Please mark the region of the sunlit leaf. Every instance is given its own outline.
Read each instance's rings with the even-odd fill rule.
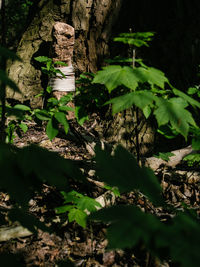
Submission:
[[[74,208],[72,209],[71,209],[68,215],[69,222],[76,221],[81,227],[85,228],[86,226],[87,214],[84,212],[78,209]]]
[[[192,114],[185,108],[188,106],[187,102],[182,99],[183,98],[172,98],[168,100],[161,98],[157,98],[157,103],[158,107],[154,112],[155,115],[159,126],[164,125],[170,122],[170,123],[175,130],[181,134],[186,138],[187,138],[188,133],[190,125],[196,126],[196,124],[192,116]]]
[[[123,85],[133,90],[135,90],[138,85],[139,79],[134,73],[133,69],[130,67],[126,67],[128,66],[123,67],[116,65],[113,65],[105,67],[104,66],[103,70],[97,72],[97,73],[92,83],[98,83],[105,84],[105,85],[108,89],[109,92],[121,85]]]

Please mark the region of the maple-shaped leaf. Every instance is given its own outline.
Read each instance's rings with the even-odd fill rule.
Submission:
[[[99,71],[96,75],[93,81],[93,83],[97,83],[104,84],[107,88],[109,92],[110,92],[116,88],[121,85],[123,85],[130,89],[135,90],[138,86],[139,83],[149,83],[153,89],[154,85],[158,86],[163,89],[166,82],[168,84],[168,80],[165,76],[163,72],[155,68],[145,66],[145,67],[132,68],[127,66],[122,67],[117,65],[112,65],[110,66],[104,67],[103,70]]]
[[[155,68],[151,67],[137,67],[139,68],[135,68],[134,71],[135,76],[138,78],[141,83],[145,83],[146,82],[150,84],[152,88],[156,85],[161,88],[164,89],[165,83],[167,83],[169,82],[164,73],[161,71]]]
[[[81,210],[80,210],[76,208],[72,208],[69,212],[68,216],[69,222],[75,221],[81,226],[84,228],[86,227],[87,214]]]
[[[122,67],[118,65],[109,65],[111,66],[104,67],[103,70],[97,72],[97,73],[92,83],[97,83],[104,84],[107,88],[109,92],[121,85],[123,85],[133,90],[135,90],[137,88],[139,80],[135,74],[134,75],[134,70],[130,67],[126,66]]]
[[[135,91],[137,92],[132,92],[128,94],[114,98],[107,102],[107,104],[112,104],[112,110],[113,114],[117,113],[121,111],[129,108],[135,105],[142,110],[149,105],[156,99],[152,92],[146,91]]]
[[[99,207],[101,208],[102,207],[100,203],[93,199],[89,197],[85,196],[81,198],[80,198],[77,205],[78,209],[82,210],[85,211],[83,210],[88,210],[90,212],[96,211],[98,206]]]
[[[196,125],[196,124],[192,116],[192,115],[186,108],[188,105],[186,101],[181,98],[172,98],[168,100],[161,98],[157,98],[156,103],[158,107],[154,112],[155,115],[159,126],[164,125],[168,123],[170,123],[175,130],[179,133],[182,134],[187,140],[187,137],[189,129],[189,125],[197,126]]]

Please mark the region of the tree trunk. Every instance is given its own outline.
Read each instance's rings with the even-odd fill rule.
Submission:
[[[73,66],[77,75],[83,72],[96,72],[102,65],[104,59],[109,57],[110,53],[109,46],[110,40],[119,33],[116,32],[123,19],[120,14],[124,12],[124,6],[122,7],[123,0],[61,0],[57,1],[49,0],[41,0],[34,8],[37,12],[21,39],[17,51],[18,56],[23,59],[23,63],[19,62],[13,62],[9,69],[9,75],[19,86],[22,94],[14,93],[8,89],[8,97],[22,101],[29,100],[32,107],[36,107],[40,105],[38,98],[34,98],[45,86],[45,81],[40,70],[40,66],[34,61],[34,57],[39,56],[47,56],[51,57],[51,53],[53,44],[52,29],[56,22],[63,22],[75,28],[75,38],[73,62]],[[142,129],[140,134],[139,141],[146,150],[143,151],[147,152],[148,150],[144,144],[152,144],[153,131],[149,125],[141,126],[145,120],[140,118],[140,123],[136,126],[134,116],[131,110],[118,115],[114,118],[109,117],[108,121],[102,124],[103,126],[101,130],[105,135],[107,140],[111,143],[120,143],[131,151],[135,151],[135,144],[137,140],[135,134],[139,127]],[[145,136],[146,129],[148,132]]]
[[[96,0],[62,0],[56,1],[50,0],[48,1],[42,0],[38,2],[36,14],[22,37],[17,49],[17,54],[23,59],[23,63],[19,62],[15,62],[11,64],[8,71],[11,78],[18,84],[22,94],[14,93],[8,89],[7,96],[21,101],[30,100],[31,106],[37,106],[39,103],[38,98],[33,97],[40,92],[44,86],[42,79],[42,74],[40,70],[40,66],[34,61],[34,57],[39,56],[50,56],[50,52],[52,44],[52,33],[53,25],[58,21],[66,23],[74,27],[75,31],[74,60],[73,61],[76,74],[86,71],[94,73],[101,64],[104,58],[109,56],[109,49],[108,44],[113,32],[113,28],[118,17],[122,1],[123,0],[104,0],[100,1]]]

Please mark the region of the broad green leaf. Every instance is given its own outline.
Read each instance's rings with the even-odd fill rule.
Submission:
[[[55,119],[64,126],[65,133],[67,134],[69,129],[69,125],[67,120],[66,115],[64,112],[56,112],[54,115]]]
[[[20,91],[16,84],[9,78],[8,77],[6,73],[2,70],[0,70],[0,81],[7,86],[8,86],[15,91],[20,93]],[[1,87],[0,89],[1,91]]]
[[[120,249],[131,248],[136,245],[142,241],[145,245],[150,244],[151,240],[156,233],[163,227],[159,220],[155,217],[149,214],[144,213],[136,207],[132,206],[119,205],[110,208],[106,208],[93,213],[89,217],[90,220],[99,220],[106,223],[110,224],[107,231],[108,231],[107,235],[109,243],[108,245],[110,249]]]
[[[107,104],[112,104],[112,110],[113,114],[117,113],[121,111],[129,108],[133,106],[134,105],[136,105],[138,108],[143,109],[147,106],[151,104],[155,99],[155,97],[151,92],[145,91],[136,91],[138,92],[133,92],[125,95],[114,98],[107,102]]]
[[[28,129],[28,126],[24,123],[20,123],[19,126],[21,128],[24,133],[26,133]]]
[[[52,65],[52,61],[48,61],[46,64],[47,71],[49,71],[50,70]]]
[[[152,89],[154,86],[155,85],[163,89],[164,89],[165,85],[165,83],[167,83],[169,82],[164,73],[161,71],[155,68],[151,67],[137,67],[139,68],[134,68],[134,73],[137,78],[140,81],[138,82],[144,83],[146,82],[150,84],[151,86]]]
[[[62,196],[63,194],[64,200],[65,205],[67,203],[71,203],[69,202],[74,203],[75,203],[77,204],[79,200],[79,198],[83,197],[83,195],[79,193],[78,192],[73,190],[74,191],[67,192],[67,193],[64,191],[61,192]]]
[[[61,206],[56,208],[55,209],[56,214],[60,214],[68,212],[73,208],[75,208],[75,206],[73,205],[63,205],[65,206]]]
[[[70,210],[68,216],[69,222],[76,221],[80,226],[84,228],[86,227],[87,215],[86,213],[81,210],[74,208]]]
[[[69,93],[68,94],[60,98],[59,103],[59,105],[63,105],[61,106],[68,104],[68,102],[72,101],[73,97],[73,94]]]
[[[48,94],[49,92],[49,95],[52,91],[52,87],[51,86],[47,86],[46,90]]]
[[[25,105],[19,104],[16,105],[12,108],[24,111],[30,111],[31,109],[31,108]]]
[[[113,65],[105,67],[104,66],[103,70],[97,72],[97,73],[92,83],[96,83],[105,84],[109,92],[121,85],[123,85],[133,90],[135,90],[138,85],[139,79],[135,74],[132,68],[127,66],[123,67],[116,65]]]
[[[199,108],[200,108],[200,103],[191,97],[184,93],[179,90],[178,90],[174,88],[172,89],[175,95],[181,97],[191,105],[194,107],[195,106]]]
[[[48,122],[46,129],[46,131],[47,135],[51,141],[55,138],[59,131],[54,122],[53,118],[51,118]]]
[[[89,197],[85,196],[82,197],[78,200],[77,205],[78,209],[83,210],[81,211],[88,210],[90,212],[96,211],[97,207],[102,207],[100,203],[99,203],[95,200]]]
[[[144,115],[147,120],[151,114],[152,110],[151,110],[150,106],[145,106],[142,110]]]
[[[50,114],[45,110],[36,109],[34,112],[35,116],[40,120],[50,120],[51,118]]]
[[[118,146],[114,152],[114,156],[110,155],[109,151],[104,151],[97,147],[96,150],[96,158],[95,156],[96,164],[96,172],[98,177],[107,184],[113,187],[117,187],[120,192],[129,192],[135,189],[139,190],[149,198],[153,202],[157,204],[162,203],[161,190],[160,184],[155,176],[151,170],[146,168],[140,168],[137,163],[134,157],[126,150],[122,147]]]
[[[66,111],[64,112],[68,111],[72,111],[73,113],[74,109],[74,108],[67,106],[59,106],[58,109],[60,111]]]
[[[39,62],[42,63],[52,62],[52,59],[45,56],[37,56],[39,57],[35,57],[34,59]]]
[[[53,63],[56,65],[67,66],[69,65],[61,61],[57,61]]]
[[[22,149],[18,152],[20,152],[15,160],[22,170],[24,175],[27,177],[32,177],[32,179],[36,179],[36,176],[42,183],[46,183],[55,186],[60,190],[64,190],[68,189],[68,178],[83,181],[85,180],[79,168],[75,162],[70,160],[67,160],[59,156],[57,153],[49,151],[40,147],[34,146],[33,145]]]
[[[161,98],[157,98],[157,105],[158,107],[154,112],[155,115],[159,126],[164,125],[170,122],[172,126],[178,133],[182,134],[185,138],[186,139],[187,137],[190,125],[196,126],[196,124],[193,118],[191,113],[187,110],[185,109],[188,105],[186,101],[185,101],[181,98],[171,98],[170,100],[166,100]]]

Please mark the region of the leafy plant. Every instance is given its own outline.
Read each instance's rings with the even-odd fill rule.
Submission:
[[[57,214],[65,213],[68,212],[68,218],[69,222],[75,221],[81,226],[85,229],[87,221],[88,213],[90,213],[96,211],[98,207],[101,208],[101,205],[95,200],[94,199],[77,192],[78,191],[72,191],[67,193],[63,191],[61,193],[63,196],[64,200],[64,204],[66,204],[66,205],[58,207],[55,209]]]
[[[196,212],[185,207],[182,212],[173,211],[177,215],[166,223],[162,222],[154,215],[143,212],[141,209],[132,205],[117,205],[112,207],[102,209],[93,213],[89,216],[89,220],[105,222],[108,226],[107,235],[109,249],[119,249],[132,248],[142,244],[146,246],[153,254],[163,259],[170,258],[185,267],[191,266],[191,261],[194,266],[198,266],[200,258],[198,251],[200,236],[200,232],[199,228],[200,222]],[[114,155],[110,155],[109,153],[98,148],[96,150],[96,156],[97,172],[99,179],[119,188],[120,192],[129,192],[135,190],[139,190],[156,205],[160,205],[172,211],[172,207],[167,207],[161,194],[161,190],[157,179],[152,172],[146,168],[140,168],[133,156],[122,147],[117,147]],[[191,239],[193,242],[191,248]]]
[[[29,106],[18,104],[12,107],[8,105],[6,107],[6,115],[7,119],[6,132],[6,143],[13,143],[15,136],[16,138],[15,134],[16,132],[18,136],[21,136],[21,130],[25,133],[26,133],[28,129],[27,122],[28,121],[32,120],[32,112]]]
[[[135,106],[143,111],[146,118],[148,118],[151,114],[155,116],[158,124],[158,129],[163,126],[169,126],[172,130],[182,135],[187,139],[190,127],[196,127],[196,124],[192,114],[187,108],[191,106],[194,108],[200,108],[199,102],[186,94],[173,87],[163,72],[155,68],[146,66],[141,60],[136,60],[137,65],[133,68],[129,66],[112,65],[104,67],[103,70],[97,72],[93,80],[93,83],[99,83],[105,85],[109,93],[122,87],[128,89],[129,93],[126,89],[121,95],[106,102],[106,104],[112,104],[112,108],[113,114],[132,107]],[[142,42],[135,42],[134,36],[131,32],[130,34],[125,34],[115,40],[130,44],[137,46],[147,45],[146,41],[150,40],[148,36],[153,36],[152,33],[148,33],[136,36]],[[147,36],[144,38],[141,36]]]
[[[50,58],[45,56],[40,56],[33,58],[40,63],[41,63],[46,66],[42,66],[41,68],[42,72],[48,76],[48,80],[49,79],[52,77],[58,76],[56,75],[59,74],[63,77],[65,77],[65,76],[62,71],[61,71],[58,69],[56,69],[56,65],[67,66],[67,64],[61,61],[55,61],[54,63],[53,59]],[[48,85],[45,91],[44,89],[40,94],[36,95],[36,97],[43,96],[41,97],[46,97],[46,94],[50,94],[52,91],[52,87]]]
[[[38,120],[44,121],[48,121],[46,129],[47,136],[48,136],[50,140],[51,140],[56,137],[56,136],[59,132],[59,124],[61,124],[64,128],[65,133],[67,134],[69,129],[69,124],[67,118],[68,111],[74,111],[74,109],[66,105],[72,100],[73,96],[72,94],[68,94],[57,100],[57,99],[52,97],[48,99],[48,103],[46,109],[36,109],[34,110],[34,114]]]

